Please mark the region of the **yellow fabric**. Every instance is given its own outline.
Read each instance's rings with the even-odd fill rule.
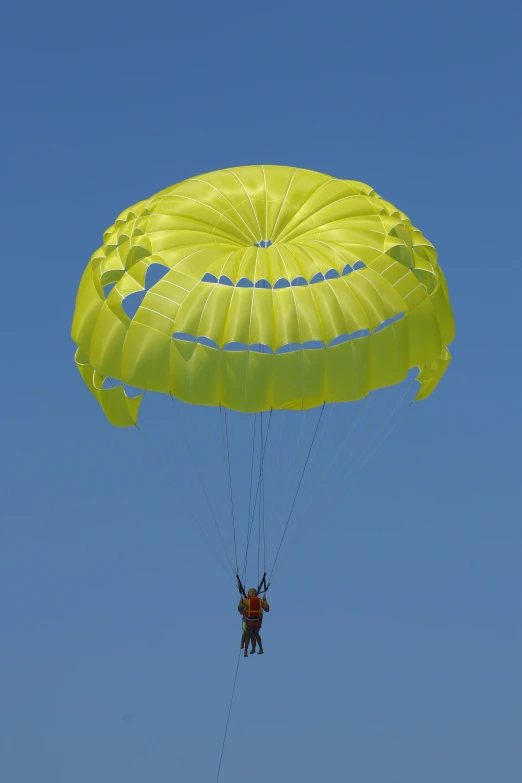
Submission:
[[[405,215],[363,183],[338,179],[311,171],[279,166],[251,166],[218,171],[189,179],[127,209],[105,233],[103,246],[93,254],[80,283],[72,329],[79,371],[112,423],[120,427],[136,423],[141,397],[128,398],[121,387],[103,388],[105,378],[145,390],[169,393],[189,403],[224,406],[248,412],[286,408],[309,408],[328,402],[358,400],[374,389],[399,383],[412,367],[419,367],[419,400],[431,394],[451,360],[447,347],[454,337],[454,323],[447,287],[433,246]],[[147,270],[152,263],[165,266],[166,276],[148,290],[134,317],[129,320],[122,306],[123,298],[145,289]],[[231,342],[243,344],[242,351],[229,350]],[[207,338],[213,343],[190,342],[191,338]],[[106,297],[103,287],[115,284]],[[259,344],[264,352],[248,349]],[[278,353],[286,345],[295,350]],[[347,341],[331,345],[338,337]]]

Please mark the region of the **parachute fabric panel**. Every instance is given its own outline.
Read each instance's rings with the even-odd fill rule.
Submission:
[[[402,382],[411,367],[419,367],[419,400],[431,394],[451,360],[447,347],[454,337],[454,323],[447,287],[433,246],[404,214],[361,182],[336,179],[320,173],[281,166],[252,166],[218,171],[183,181],[126,210],[105,233],[103,246],[93,254],[80,284],[72,328],[80,371],[112,423],[122,427],[135,423],[141,398],[127,398],[122,387],[103,389],[97,378],[109,377],[139,389],[168,393],[190,403],[225,407],[247,412],[275,409],[306,409],[326,403],[359,400],[372,390]],[[133,318],[126,316],[122,301],[138,291],[145,294]],[[166,274],[147,289],[146,274],[152,264],[165,266]],[[113,285],[107,296],[103,288]]]
[[[447,368],[451,359],[450,353],[446,349],[444,356],[425,365],[417,378],[421,385],[416,397],[417,400],[422,400],[430,395],[440,380]]]
[[[86,384],[97,399],[110,422],[116,426],[129,426],[137,424],[138,412],[144,394],[129,398],[121,385],[107,389],[103,388],[104,377],[99,375],[85,359],[79,349],[75,356],[75,362]]]

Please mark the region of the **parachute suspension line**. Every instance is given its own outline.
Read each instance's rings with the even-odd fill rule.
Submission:
[[[172,394],[169,395],[173,403],[179,426],[182,432],[185,444],[192,460],[195,472],[200,482],[213,520],[220,539],[221,544],[232,571],[234,570],[226,545],[207,491],[196,455],[191,447],[183,422],[182,418],[178,410]]]
[[[258,530],[257,553],[257,579],[259,582],[260,576],[260,563],[261,541],[261,528],[262,526],[261,521],[262,499],[262,488],[261,488],[259,501],[258,508]]]
[[[330,421],[335,404],[329,404],[328,413],[318,436],[317,442],[314,455],[311,458],[311,462],[313,463],[319,453],[318,449]]]
[[[252,498],[253,478],[254,457],[255,453],[256,431],[256,425],[257,413],[254,414],[253,434],[252,443],[251,466],[250,478],[249,497],[249,504],[247,521],[251,520],[250,519]]]
[[[259,475],[260,487],[258,511],[258,535],[257,558],[257,582],[260,582],[260,565],[262,526],[264,529],[264,510],[263,506],[264,496],[264,485],[263,462],[263,414],[261,411],[260,418],[260,471]]]
[[[413,403],[413,400],[399,415],[391,426],[365,460],[355,469],[347,475],[348,486],[351,486],[357,474],[373,457],[385,441],[390,435],[406,414]]]
[[[307,456],[299,481],[294,497],[286,522],[271,570],[269,578],[269,585],[271,580],[287,531],[299,493],[312,451],[314,444],[324,411],[326,403],[325,401],[321,409]]]
[[[371,448],[371,446],[382,430],[386,422],[381,427],[371,440],[369,446],[364,451],[361,457],[347,474],[344,479],[346,483],[344,485],[345,489],[350,488],[356,480],[357,476],[367,463],[371,461],[376,453],[398,425],[416,400],[412,400],[400,413],[392,424],[382,437],[375,447],[370,452],[364,460],[364,456]],[[397,409],[408,392],[415,384],[415,382],[408,386],[407,390],[403,394],[388,417],[387,421],[391,419]],[[305,531],[305,535],[310,531]],[[296,551],[291,554],[295,555]]]
[[[241,655],[241,651],[240,649],[237,661],[231,696],[224,734],[221,750],[218,767],[216,779],[216,783],[219,783],[220,772],[225,748],[229,724],[237,681],[239,666]]]
[[[261,476],[261,470],[260,470],[257,482],[256,492],[252,508],[252,512],[248,524],[247,544],[246,545],[245,558],[243,570],[243,580],[246,576],[247,562],[249,549],[254,523],[255,514],[260,490]],[[264,442],[259,445],[263,455],[262,459],[264,460],[264,455],[266,451],[270,429],[270,426],[272,418],[272,408],[271,410],[268,425]],[[260,467],[261,465],[261,456],[260,458]]]
[[[220,403],[219,407],[222,426],[222,431],[224,448],[226,460],[226,465],[228,484],[230,509],[233,534],[235,560],[236,566],[235,570],[236,576],[239,573],[237,551],[237,543],[235,522],[233,496],[233,490],[231,469],[230,456],[226,410]]]
[[[301,437],[303,431],[304,425],[308,411],[308,409],[303,412],[301,408],[301,424],[293,455],[289,471],[288,472],[286,481],[286,485],[288,485],[294,468],[295,463]]]
[[[336,404],[331,403],[328,408],[328,412],[323,423],[321,428],[319,430],[314,452],[310,459],[309,470],[320,453],[319,447],[321,442],[328,427],[335,405]],[[319,471],[321,466],[318,466]],[[314,494],[315,492],[315,486],[314,488]]]
[[[332,459],[324,471],[320,479],[318,486],[318,491],[322,486],[326,477],[332,468],[344,446],[349,442],[354,432],[368,407],[373,395],[373,390],[366,396],[364,404],[353,422],[346,435],[339,446]]]
[[[261,464],[261,503],[260,505],[261,509],[262,528],[263,550],[263,570],[266,574],[266,546],[265,523],[265,486],[264,463],[265,450],[263,446]],[[261,416],[261,443],[264,444],[263,433],[263,427],[262,414]],[[260,571],[258,567],[258,581],[259,583]]]
[[[387,390],[381,389],[378,394],[374,389],[374,396],[375,402],[372,406],[371,417],[369,410],[365,427],[361,432],[361,450],[362,444],[368,441],[372,441],[375,436],[383,426],[381,422],[384,416],[385,421],[390,406],[393,406],[393,400],[389,398]],[[354,450],[353,445],[347,461],[347,467],[354,460]],[[371,434],[374,429],[376,430],[375,434]]]
[[[345,480],[353,479],[355,476],[373,456],[402,419],[413,403],[414,399],[403,410],[392,425],[385,433],[374,448],[374,444],[384,430],[388,422],[391,420],[403,401],[405,397],[409,394],[411,389],[415,386],[415,381],[409,385],[401,396],[396,404],[370,441],[368,445],[364,450],[357,461],[348,472],[345,477]]]
[[[257,506],[259,491],[259,479],[256,486],[256,492],[252,508],[251,515],[248,521],[247,540],[246,544],[245,555],[243,570],[243,578],[246,578],[246,574],[248,562],[248,558],[249,550],[254,524],[254,520]]]
[[[251,462],[250,482],[249,493],[249,503],[247,521],[247,539],[244,564],[242,571],[242,579],[244,583],[246,577],[246,573],[248,553],[248,545],[250,534],[250,522],[252,506],[253,473],[255,449],[256,435],[257,427],[256,429],[257,412],[254,416]]]
[[[273,490],[270,494],[270,517],[272,518],[276,516],[275,511],[275,505],[276,499],[279,493],[280,483],[281,477],[279,467],[280,463],[282,439],[284,420],[285,410],[281,410],[281,414],[277,450],[277,457],[275,461],[275,466],[273,470],[274,482]]]
[[[233,579],[230,572],[227,567],[225,562],[211,540],[205,527],[201,522],[197,515],[195,514],[186,500],[183,493],[171,472],[159,457],[157,452],[150,443],[150,439],[146,436],[144,431],[135,423],[136,429],[140,434],[146,447],[161,471],[178,492],[180,499],[190,519],[199,531],[206,542],[209,548],[229,578]],[[227,552],[225,550],[230,568],[233,574],[234,570]]]

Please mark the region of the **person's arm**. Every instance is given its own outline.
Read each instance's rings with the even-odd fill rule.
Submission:
[[[242,614],[243,614],[245,607],[246,603],[244,598],[242,596],[241,598],[238,605],[238,612]]]
[[[270,608],[268,602],[266,598],[266,595],[264,595],[262,601],[262,607],[264,611],[269,612],[270,610]]]

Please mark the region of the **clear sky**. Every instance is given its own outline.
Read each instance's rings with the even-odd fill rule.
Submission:
[[[270,596],[273,609],[264,626],[266,655],[241,662],[220,780],[382,783],[518,783],[522,778],[521,484],[520,219],[520,11],[516,2],[265,2],[49,2],[8,2],[2,15],[3,244],[0,585],[0,779],[5,783],[195,783],[214,781],[240,642],[236,590],[191,524],[179,496],[136,432],[112,429],[77,374],[70,331],[76,288],[89,257],[120,210],[188,176],[229,166],[262,163],[293,165],[366,182],[407,213],[435,245],[450,288],[457,326],[452,365],[433,397],[412,407],[353,483],[332,482],[324,499],[299,504]],[[153,400],[144,407],[143,422],[163,462],[205,512],[171,400]],[[204,460],[205,479],[228,536],[228,512],[218,420],[180,413]],[[233,468],[239,489],[237,526],[245,527],[245,460],[236,446],[246,426],[231,417]],[[347,428],[343,413],[320,444],[325,457]],[[267,522],[272,555],[280,498],[276,491]]]

